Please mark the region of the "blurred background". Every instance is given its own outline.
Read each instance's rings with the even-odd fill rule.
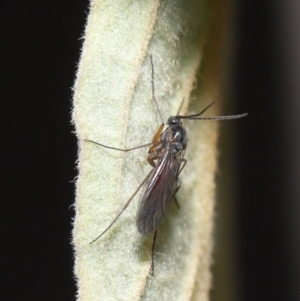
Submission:
[[[70,237],[73,213],[75,166],[77,147],[70,120],[70,113],[74,76],[80,53],[81,40],[88,10],[88,1],[22,1],[2,3],[1,18],[1,79],[1,117],[2,143],[1,186],[1,265],[3,290],[1,300],[74,300],[76,292],[72,269],[73,259]],[[219,179],[233,187],[235,201],[230,203],[229,213],[222,215],[227,206],[218,203],[217,208],[216,254],[215,267],[217,274],[213,290],[214,300],[221,301],[300,300],[300,166],[300,83],[300,2],[296,0],[266,1],[243,0],[235,2],[235,40],[232,73],[233,94],[237,105],[236,113],[248,112],[250,117],[240,122],[235,122],[233,146],[234,150],[232,173],[224,180],[226,160],[222,154]],[[222,235],[222,216],[230,216],[230,234]],[[231,279],[228,283],[220,281],[221,277]],[[231,109],[226,108],[227,113],[233,113]],[[227,267],[218,271],[218,266]]]

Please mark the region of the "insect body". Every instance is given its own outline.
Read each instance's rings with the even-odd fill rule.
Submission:
[[[178,115],[169,117],[167,121],[167,127],[163,132],[164,126],[164,122],[159,128],[154,136],[153,141],[147,144],[127,149],[121,149],[109,146],[90,140],[85,140],[109,149],[127,152],[147,146],[151,146],[148,152],[147,160],[153,169],[146,177],[126,203],[123,208],[104,231],[89,244],[91,244],[104,235],[113,225],[125,210],[144,184],[148,181],[148,185],[140,203],[137,218],[137,228],[140,233],[146,235],[154,233],[152,248],[152,274],[154,270],[154,250],[157,230],[167,213],[170,205],[181,185],[181,181],[178,177],[188,161],[184,158],[187,144],[187,134],[182,124],[182,119],[195,120],[224,120],[244,118],[248,114],[210,117],[199,117],[214,103],[212,103],[199,113],[193,115],[185,116]],[[152,97],[158,109],[158,107],[154,92],[154,74],[152,58],[151,56],[152,76]],[[161,118],[162,119],[159,109],[158,110]]]
[[[140,204],[137,219],[137,227],[140,233],[147,235],[156,231],[159,226],[162,222],[171,202],[180,187],[182,181],[178,178],[182,162],[185,166],[186,161],[184,157],[187,141],[187,137],[186,132],[178,117],[170,117],[167,122],[168,128],[163,132],[158,141],[154,141],[153,146],[149,149],[148,160],[149,162],[154,168],[152,177]],[[154,163],[154,159],[158,159],[156,165]],[[162,129],[160,128],[158,132]]]
[[[182,116],[178,115],[169,117],[167,122],[168,128],[161,134],[163,127],[161,126],[155,135],[153,140],[153,144],[149,151],[147,160],[154,168],[150,182],[142,199],[138,213],[137,220],[137,227],[140,233],[147,235],[156,231],[159,226],[162,222],[171,202],[181,185],[181,181],[178,176],[183,169],[187,161],[184,157],[187,144],[187,134],[182,124],[181,119],[200,120],[225,120],[243,118],[248,114],[211,117],[206,118],[198,117],[204,113],[213,103],[197,114],[188,116]],[[153,160],[157,160],[156,165]]]

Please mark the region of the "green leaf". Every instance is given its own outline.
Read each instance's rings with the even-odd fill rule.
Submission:
[[[146,160],[148,148],[124,153],[98,146],[83,140],[87,139],[118,148],[128,148],[151,142],[154,134],[161,123],[157,109],[152,99],[150,53],[153,57],[155,93],[161,113],[165,120],[171,115],[175,115],[184,99],[181,114],[191,111],[198,112],[215,99],[218,79],[205,70],[199,74],[205,46],[214,12],[211,1],[199,1],[95,0],[91,4],[74,91],[74,101],[73,118],[79,143],[78,169],[79,173],[76,185],[76,215],[74,223],[73,240],[75,251],[75,270],[78,288],[78,300],[86,301],[147,300],[207,300],[211,283],[210,267],[211,261],[214,196],[214,175],[216,167],[216,153],[217,127],[215,123],[196,121],[187,121],[189,140],[187,151],[187,165],[181,176],[183,183],[178,195],[180,210],[174,206],[159,231],[155,253],[155,275],[150,277],[152,235],[145,237],[138,233],[135,223],[136,213],[142,190],[133,200],[127,209],[105,235],[92,244],[90,244],[112,221],[151,169]],[[209,87],[209,93],[199,85],[206,73],[207,77],[203,86]],[[216,113],[211,109],[211,116]]]

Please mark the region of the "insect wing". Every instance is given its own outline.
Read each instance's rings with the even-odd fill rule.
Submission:
[[[181,155],[175,157],[170,150],[165,152],[165,155],[155,169],[152,177],[140,204],[137,219],[137,227],[140,233],[147,235],[154,232],[158,228],[162,221],[177,190],[178,184],[178,174],[182,161]]]

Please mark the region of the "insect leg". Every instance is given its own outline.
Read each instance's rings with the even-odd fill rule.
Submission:
[[[183,98],[177,113],[176,116],[178,116],[182,107],[184,102],[184,98]]]
[[[174,193],[174,200],[176,205],[179,210],[180,208],[180,206],[176,197],[176,194],[180,188],[182,183],[182,182],[178,177],[177,182],[177,187],[175,192]]]
[[[174,196],[174,201],[177,207],[177,209],[180,209],[180,206],[177,199],[175,195]],[[176,194],[180,187],[181,186],[179,186],[176,191],[175,194]]]
[[[151,262],[151,268],[150,275],[153,276],[154,272],[154,254],[156,241],[157,231],[157,229],[154,233],[152,247]]]
[[[178,177],[177,182],[178,180],[178,185],[176,190],[174,194],[174,200],[176,205],[179,210],[180,208],[180,206],[176,198],[176,194],[180,188],[182,183],[182,182]],[[183,161],[184,163],[179,172],[178,175],[179,177],[179,175],[185,166],[187,162],[187,160],[186,159],[182,159],[182,163]]]
[[[135,147],[126,149],[122,149],[108,146],[91,140],[85,139],[83,140],[89,142],[90,142],[105,148],[121,151],[126,152],[137,149],[152,145],[154,143],[150,142],[152,143],[149,143],[139,146]]]
[[[154,79],[154,67],[152,55],[150,55],[151,66],[152,74],[152,98],[155,103],[156,106],[161,120],[162,122],[163,124],[164,122],[160,111],[157,100],[155,96],[155,92]]]
[[[178,175],[179,176],[182,171],[187,163],[187,160],[186,159],[182,159],[182,163],[183,161],[184,163],[179,172]],[[176,189],[178,190],[180,188]],[[181,185],[181,184],[180,183],[180,185]],[[177,191],[176,191],[176,192],[177,192]]]
[[[92,244],[93,243],[103,236],[113,225],[121,215],[126,209],[132,200],[138,192],[148,179],[152,173],[153,170],[152,169],[149,173],[136,190],[126,203],[122,209],[110,224],[101,234],[88,244]]]

